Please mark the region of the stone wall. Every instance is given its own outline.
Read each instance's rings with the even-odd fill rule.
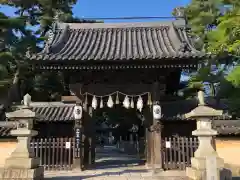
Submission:
[[[4,141],[6,142],[0,142],[0,168],[3,167],[6,159],[6,157],[7,159],[14,150],[16,146],[16,142],[10,142]]]
[[[240,138],[239,140],[235,139],[217,139],[216,142],[216,146],[218,154],[221,158],[223,158],[225,163],[235,165],[240,166],[240,162],[238,158],[236,158],[240,151]]]
[[[238,156],[238,155],[240,151],[240,139],[230,139],[223,138],[225,139],[217,139],[216,142],[217,151],[220,157],[224,159],[225,167],[232,170],[233,176],[240,176],[240,162]]]
[[[223,158],[225,163],[239,168],[240,170],[240,163],[239,158],[237,158],[240,151],[240,138],[239,140],[235,139],[217,139],[216,142],[217,151],[220,157]],[[6,158],[12,153],[16,146],[16,142],[10,142],[6,141],[4,142],[0,142],[0,166],[1,168],[4,164]],[[125,145],[125,150],[127,150],[131,152],[129,153],[136,153],[136,149],[132,147],[137,147],[134,145],[130,145],[129,142],[126,142],[121,145],[123,149],[123,144]],[[142,144],[143,143],[140,143],[140,147],[143,147]]]

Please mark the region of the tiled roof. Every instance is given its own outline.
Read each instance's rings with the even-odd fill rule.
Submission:
[[[34,102],[29,105],[33,108],[31,109],[36,112],[38,117],[37,121],[55,121],[53,122],[62,121],[70,121],[74,120],[73,113],[73,111],[75,104],[65,104],[61,102]],[[162,107],[163,119],[168,120],[180,120],[184,119],[183,114],[187,113],[193,109],[197,106],[197,102],[196,98],[191,100],[187,100],[170,102],[166,102],[161,104]],[[240,120],[229,120],[229,117],[221,117],[225,120],[214,120],[214,128],[222,135],[236,134],[240,134]],[[10,135],[10,130],[14,128],[8,127],[0,127],[0,137],[9,137]],[[211,101],[206,100],[210,106],[219,109],[219,108],[223,109],[226,107],[222,105],[218,106],[217,106]]]
[[[12,135],[10,133],[11,130],[16,129],[13,127],[0,127],[0,137],[11,137]]]
[[[84,61],[89,60],[114,61],[123,60],[141,60],[145,59],[150,60],[177,59],[185,58],[183,59],[202,58],[205,54],[196,50],[193,46],[186,30],[184,21],[180,20],[170,22],[123,23],[107,24],[109,23],[66,23],[58,24],[53,32],[52,36],[48,41],[43,51],[38,54],[27,56],[33,60],[59,60],[63,62],[71,60],[79,60]]]
[[[215,120],[214,123],[213,128],[218,131],[219,134],[222,135],[239,135],[240,133],[240,120]],[[10,131],[13,129],[16,129],[13,127],[0,127],[0,137],[11,137]]]
[[[31,103],[30,104],[31,110],[35,112],[37,117],[36,121],[70,121],[74,120],[74,118],[73,113],[75,104],[67,104],[60,102],[33,102]],[[15,106],[16,108],[20,108],[20,106]]]
[[[240,120],[215,120],[214,122],[214,126],[216,130],[217,130],[219,134],[223,135],[236,134],[240,134]]]
[[[65,104],[63,105],[53,105],[51,106],[47,105],[33,106],[32,109],[35,113],[36,112],[38,119],[37,117],[37,121],[65,121],[74,120],[73,114],[74,106],[76,105],[72,104]]]

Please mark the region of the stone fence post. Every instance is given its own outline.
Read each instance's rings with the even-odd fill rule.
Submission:
[[[27,105],[25,108],[25,105],[22,109],[14,111],[15,112],[6,113],[6,116],[9,120],[16,121],[17,125],[17,129],[11,131],[11,135],[16,136],[17,136],[18,142],[16,148],[10,156],[10,157],[6,159],[4,169],[2,169],[1,174],[1,179],[13,179],[11,180],[17,179],[40,180],[44,179],[44,168],[39,166],[40,161],[39,158],[36,158],[33,151],[30,147],[30,143],[31,137],[35,136],[37,135],[37,131],[32,130],[33,126],[33,122],[35,118],[36,117],[35,112],[31,111]]]

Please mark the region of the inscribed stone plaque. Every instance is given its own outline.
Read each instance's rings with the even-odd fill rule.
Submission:
[[[171,148],[171,142],[170,141],[167,141],[165,142],[166,148]]]
[[[71,142],[66,142],[65,147],[66,149],[70,149],[71,147]]]
[[[218,173],[216,172],[218,171],[217,166],[217,161],[216,156],[208,156],[206,159],[206,180],[218,180],[217,177]]]

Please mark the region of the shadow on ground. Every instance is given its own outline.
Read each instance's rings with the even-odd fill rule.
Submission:
[[[135,167],[140,165],[144,165],[144,161],[138,160],[130,160],[130,161],[126,159],[127,160],[123,159],[125,160],[116,159],[118,160],[105,160],[98,162],[95,163],[95,169],[111,169],[116,168],[127,167],[132,166],[130,167]]]
[[[232,180],[240,180],[240,177],[233,177]]]

